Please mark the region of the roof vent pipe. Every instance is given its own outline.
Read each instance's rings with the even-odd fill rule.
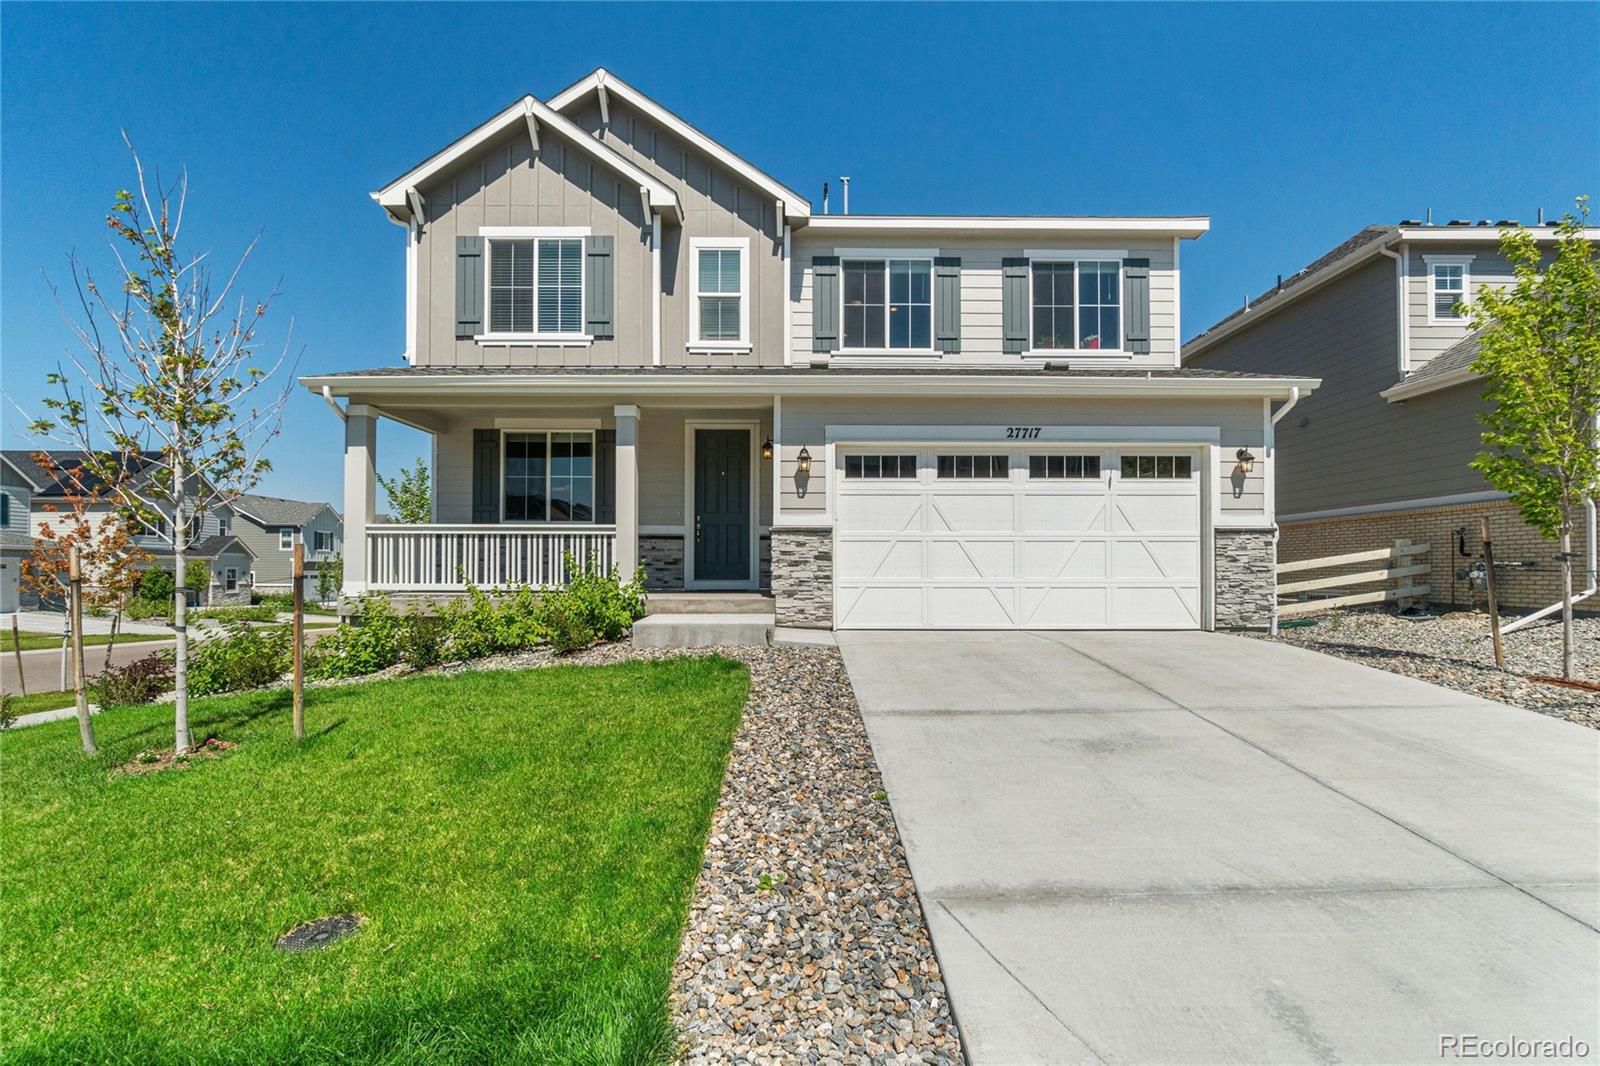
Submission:
[[[1429,226],[1433,226],[1433,216],[1431,206],[1426,211],[1425,216],[1426,220],[1425,224]]]
[[[1277,277],[1277,290],[1280,291],[1283,289],[1283,276],[1280,272]]]
[[[850,210],[849,203],[850,182],[851,180],[849,176],[840,176],[840,180],[842,188],[842,213],[847,216]]]
[[[822,199],[822,204],[823,214],[826,215],[829,213],[829,184],[826,180],[823,184]]]
[[[1541,226],[1545,225],[1544,209],[1542,207],[1537,210],[1537,224]]]

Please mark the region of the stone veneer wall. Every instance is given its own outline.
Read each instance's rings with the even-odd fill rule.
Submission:
[[[771,587],[775,602],[775,620],[778,625],[811,628],[832,629],[833,546],[831,528],[791,528],[771,530]]]
[[[682,536],[645,535],[639,537],[639,549],[641,561],[646,570],[646,588],[659,590],[681,590],[684,586],[684,542]]]
[[[1284,562],[1390,547],[1399,538],[1431,546],[1424,559],[1432,566],[1431,573],[1415,580],[1428,582],[1432,591],[1423,600],[1438,607],[1486,608],[1486,596],[1481,586],[1472,590],[1458,572],[1474,565],[1481,555],[1480,518],[1489,517],[1497,563],[1519,562],[1535,564],[1529,568],[1499,569],[1497,593],[1501,610],[1533,610],[1559,601],[1561,571],[1554,558],[1559,544],[1546,540],[1524,522],[1510,501],[1496,500],[1421,509],[1283,523],[1280,532],[1279,559]],[[1581,507],[1573,512],[1574,531],[1573,546],[1581,557],[1574,569],[1575,592],[1583,587],[1584,543],[1587,530],[1587,514]],[[1600,603],[1593,599],[1577,604],[1578,612],[1600,612]],[[1457,530],[1466,530],[1465,557],[1459,553]],[[1312,577],[1336,571],[1308,571],[1295,577]]]
[[[1216,629],[1268,629],[1272,625],[1276,601],[1276,530],[1267,529],[1218,529],[1214,530],[1215,586],[1214,608]]]

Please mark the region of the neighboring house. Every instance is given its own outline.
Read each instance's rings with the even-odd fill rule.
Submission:
[[[401,364],[301,379],[344,418],[346,596],[557,582],[563,552],[630,570],[641,561],[655,589],[771,590],[778,624],[848,628],[1201,628],[1269,625],[1273,605],[1272,411],[1315,379],[1179,369],[1181,243],[1207,231],[1205,217],[832,215],[603,69],[545,101],[526,95],[372,195],[406,235],[406,350]],[[423,526],[376,523],[374,452],[381,417],[433,435],[434,522]]]
[[[292,555],[295,544],[304,544],[306,594],[315,596],[318,570],[338,558],[342,550],[343,531],[339,515],[326,503],[298,501],[245,493],[234,501],[233,509],[238,520],[234,532],[255,551],[255,587],[259,592],[278,593],[292,591]]]
[[[19,535],[26,535],[29,543],[12,548],[9,537],[4,554],[5,582],[10,585],[13,563],[20,569],[20,561],[30,553],[42,529],[59,523],[69,512],[70,481],[56,478],[32,459],[37,449],[16,449],[0,452],[5,472],[5,491],[9,507],[17,506],[17,493],[27,490],[27,507],[20,524],[14,515],[11,520]],[[211,575],[210,587],[196,591],[201,605],[248,603],[253,556],[250,548],[229,532],[234,515],[226,505],[195,516],[192,512],[195,502],[191,497],[191,539],[186,558],[206,562]],[[154,564],[171,569],[171,548],[162,535],[170,522],[171,508],[162,506],[163,515],[155,529],[141,528],[132,539],[137,546],[154,557]],[[70,471],[83,460],[84,452],[51,449],[47,452],[60,471]],[[20,586],[18,599],[23,609],[41,606],[37,593]],[[108,498],[97,503],[92,511],[110,513],[117,508]]]
[[[1467,464],[1480,449],[1483,380],[1470,369],[1478,348],[1464,307],[1482,287],[1511,284],[1512,268],[1499,252],[1499,232],[1518,222],[1427,224],[1412,222],[1368,227],[1184,345],[1185,367],[1320,377],[1324,385],[1278,425],[1280,561],[1285,562],[1387,546],[1402,537],[1431,545],[1430,597],[1435,603],[1468,606],[1474,598],[1467,576],[1481,561],[1480,517],[1490,517],[1497,564],[1515,564],[1500,571],[1500,602],[1518,608],[1543,607],[1561,598],[1557,544],[1542,539],[1522,522],[1514,507]],[[1540,225],[1531,231],[1553,248],[1554,228]],[[1574,546],[1582,551],[1584,514]]]
[[[25,469],[12,460],[9,454],[0,453],[0,613],[16,612],[21,608],[21,563],[35,549],[29,519],[32,496],[43,487],[30,477],[31,464]]]

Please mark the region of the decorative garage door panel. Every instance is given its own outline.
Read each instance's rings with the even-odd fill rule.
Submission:
[[[899,447],[891,459],[882,449],[840,448],[836,499],[835,624],[841,628],[1199,628],[1201,621],[1201,500],[1198,454],[1176,449],[1099,450],[949,445],[915,450]]]

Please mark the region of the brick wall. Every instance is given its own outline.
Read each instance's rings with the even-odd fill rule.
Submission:
[[[1550,605],[1560,598],[1560,568],[1553,558],[1559,545],[1543,539],[1525,523],[1509,501],[1491,501],[1406,511],[1282,523],[1277,558],[1283,562],[1389,547],[1400,538],[1431,545],[1425,560],[1433,567],[1426,579],[1433,589],[1425,599],[1436,606],[1466,608],[1485,605],[1483,589],[1469,591],[1466,579],[1454,575],[1471,567],[1481,555],[1480,517],[1489,516],[1497,563],[1533,562],[1534,569],[1497,570],[1500,607],[1509,610],[1528,610]],[[1573,549],[1581,555],[1574,574],[1575,591],[1581,588],[1586,516],[1582,509],[1574,515]],[[1456,531],[1465,527],[1467,556],[1459,555]],[[1592,599],[1577,605],[1583,611],[1600,611],[1600,605]]]

